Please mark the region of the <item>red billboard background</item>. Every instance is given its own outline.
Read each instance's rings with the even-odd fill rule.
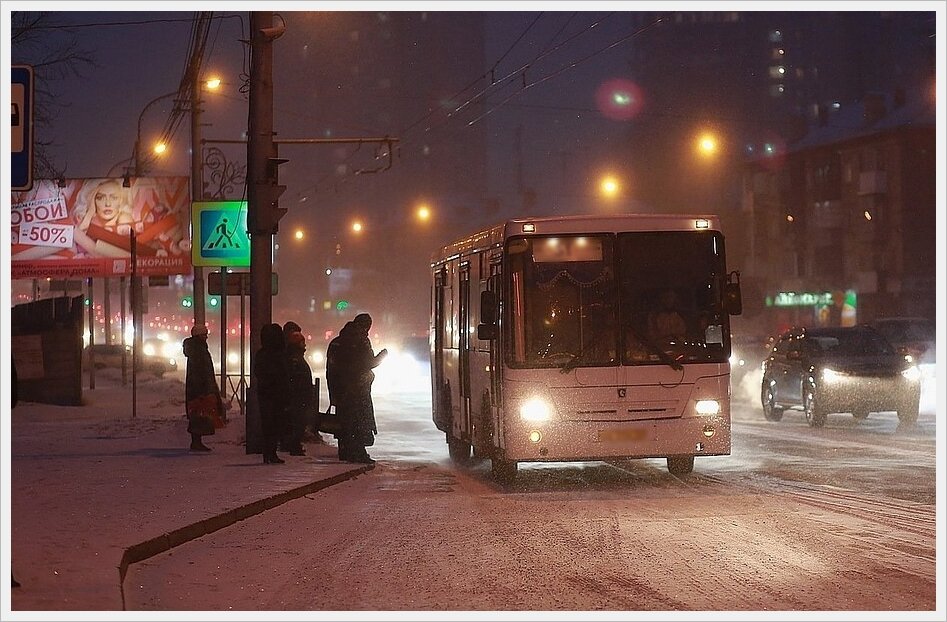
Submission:
[[[121,276],[131,274],[131,232],[137,237],[137,266],[139,275],[165,275],[191,273],[190,202],[188,177],[129,178],[129,187],[123,187],[123,179],[67,179],[63,188],[56,180],[35,180],[32,190],[12,193],[11,228],[11,270],[13,279]]]

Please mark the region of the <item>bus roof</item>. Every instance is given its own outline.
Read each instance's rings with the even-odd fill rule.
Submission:
[[[514,236],[579,234],[584,233],[614,233],[640,231],[676,231],[707,230],[720,231],[719,217],[714,215],[649,214],[623,214],[619,215],[587,215],[553,216],[530,218],[516,218],[477,232],[446,245],[438,250],[432,257],[432,265],[451,257],[495,246],[502,246],[506,239]]]

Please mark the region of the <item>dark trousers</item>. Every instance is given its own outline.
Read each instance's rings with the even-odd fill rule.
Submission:
[[[259,408],[261,421],[262,435],[262,446],[264,456],[276,456],[277,447],[286,429],[286,417],[285,408],[279,404],[267,399],[260,398],[259,401]]]

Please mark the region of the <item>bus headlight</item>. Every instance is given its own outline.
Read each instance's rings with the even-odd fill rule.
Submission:
[[[551,404],[542,398],[535,397],[527,400],[521,404],[519,409],[520,417],[526,421],[539,422],[548,421],[552,416],[553,410]]]
[[[823,368],[822,372],[822,376],[823,380],[830,383],[835,382],[841,381],[844,377],[844,375],[830,368]]]
[[[706,399],[708,400],[699,400],[696,402],[695,409],[699,415],[717,415],[720,411],[720,403],[716,400]]]
[[[915,364],[911,366],[901,372],[902,376],[910,382],[916,382],[920,381],[921,377],[921,373],[919,369]]]

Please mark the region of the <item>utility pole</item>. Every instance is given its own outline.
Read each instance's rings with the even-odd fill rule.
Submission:
[[[283,33],[285,26],[273,27],[273,12],[250,12],[251,50],[249,93],[249,122],[247,148],[248,224],[251,242],[250,301],[251,374],[253,369],[254,357],[261,344],[260,336],[262,327],[272,322],[272,239],[277,230],[279,220],[286,210],[278,206],[278,200],[286,186],[278,186],[277,169],[280,163],[273,137],[273,93],[272,72],[273,60],[272,41]],[[246,420],[246,453],[262,453],[262,433],[258,407],[248,409]]]
[[[191,120],[191,188],[192,202],[203,200],[203,183],[202,172],[203,168],[201,140],[200,110],[201,79],[199,66],[196,66],[192,79]],[[194,326],[206,327],[204,271],[202,266],[193,266],[193,302]],[[221,327],[221,340],[225,339],[224,327]]]

